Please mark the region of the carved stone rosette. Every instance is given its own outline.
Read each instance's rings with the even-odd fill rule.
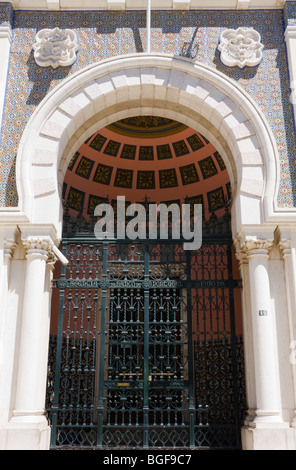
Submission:
[[[54,29],[44,29],[38,32],[36,36],[36,42],[33,46],[34,52],[34,57],[37,64],[42,67],[46,67],[50,66],[55,69],[60,66],[70,66],[76,61],[76,53],[79,48],[76,33],[69,29],[62,30],[58,28]]]
[[[221,52],[220,58],[223,64],[230,67],[237,66],[242,69],[246,66],[251,67],[258,66],[262,59],[264,46],[261,42],[261,35],[255,29],[248,29],[238,28],[237,30],[231,29],[224,30],[221,35],[220,42],[217,49]]]

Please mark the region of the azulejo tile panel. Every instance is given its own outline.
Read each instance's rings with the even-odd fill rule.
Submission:
[[[285,24],[296,24],[296,2],[288,2],[284,15],[282,10],[225,11],[153,11],[151,21],[152,35],[151,50],[190,57],[224,73],[242,86],[261,107],[274,133],[280,157],[281,177],[278,199],[278,204],[282,207],[292,207],[296,205],[296,167],[294,163],[296,155],[293,115],[290,101],[289,80],[284,36]],[[2,137],[0,151],[0,206],[16,206],[18,202],[15,180],[15,163],[18,147],[22,134],[31,115],[45,96],[68,76],[92,63],[114,56],[144,51],[146,35],[145,28],[145,11],[69,11],[65,12],[43,11],[12,11],[10,3],[0,3],[0,24],[13,24],[13,32],[5,110],[2,128]],[[49,67],[43,68],[37,66],[34,60],[32,47],[37,33],[40,29],[57,27],[73,29],[76,33],[79,44],[79,51],[75,63],[69,67],[53,69]],[[263,59],[259,66],[254,68],[228,68],[221,63],[217,47],[221,33],[225,28],[254,28],[260,33],[264,46]],[[104,151],[105,140],[98,136],[90,145],[94,148]],[[200,145],[195,140],[186,142],[185,146]],[[134,158],[130,148],[126,158]],[[182,154],[181,143],[179,148],[172,151]],[[117,153],[120,157],[122,149]]]
[[[284,9],[286,25],[287,23],[289,26],[296,25],[296,2],[294,1],[287,1]]]
[[[10,26],[12,25],[13,17],[13,8],[11,4],[3,2],[4,3],[0,3],[0,26]]]

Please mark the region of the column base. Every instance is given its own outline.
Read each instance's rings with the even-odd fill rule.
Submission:
[[[245,423],[246,427],[251,427],[259,429],[259,428],[264,429],[275,429],[284,428],[286,429],[290,427],[290,425],[288,422],[284,422],[281,416],[280,411],[268,410],[256,410],[250,421]]]
[[[274,451],[276,450],[280,451],[287,450],[296,450],[296,429],[290,428],[281,428],[274,426],[274,428],[266,428],[268,429],[250,427],[244,426],[242,429],[242,446],[243,450],[248,451],[259,451],[270,450]]]
[[[0,429],[0,450],[37,450],[44,451],[50,449],[50,444],[51,428],[44,416],[14,416],[4,429]]]

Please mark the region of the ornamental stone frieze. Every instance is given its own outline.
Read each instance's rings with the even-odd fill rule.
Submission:
[[[70,66],[76,61],[76,54],[79,48],[76,33],[69,29],[62,30],[58,28],[53,29],[44,29],[38,32],[36,36],[36,42],[33,46],[34,52],[34,57],[37,64],[42,67],[46,67],[50,66],[55,69],[60,66]]]
[[[255,29],[247,29],[239,28],[236,30],[232,29],[228,29],[222,32],[218,49],[221,53],[220,58],[223,64],[230,67],[233,67],[237,66],[242,69],[246,66],[251,67],[258,66],[262,59],[264,46],[261,42],[261,35]]]

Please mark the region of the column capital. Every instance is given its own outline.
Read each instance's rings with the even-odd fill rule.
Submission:
[[[291,240],[281,240],[278,244],[278,246],[281,252],[283,258],[284,258],[291,255],[292,253],[292,245]]]
[[[238,239],[235,243],[236,249],[236,257],[240,262],[242,264],[247,263],[250,257],[259,256],[268,257],[270,251],[274,245],[273,241],[269,240],[257,240],[251,239],[244,241],[241,245]]]

